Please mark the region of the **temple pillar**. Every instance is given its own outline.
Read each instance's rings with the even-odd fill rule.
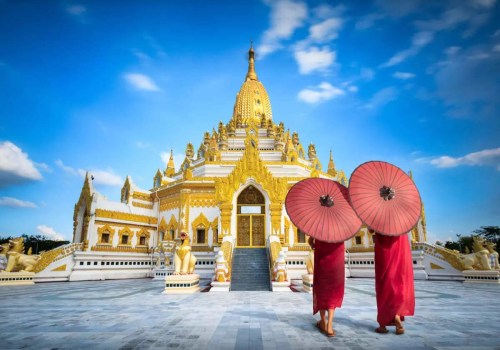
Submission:
[[[189,234],[189,216],[190,200],[190,196],[191,190],[189,189],[184,189],[180,191],[180,195],[179,218],[179,229]],[[180,236],[180,232],[178,233]]]
[[[281,232],[281,223],[282,209],[282,205],[279,203],[272,203],[270,204],[271,226],[271,230],[270,234],[272,235],[276,235],[280,237],[280,243],[283,244],[285,239],[285,236],[283,232]]]
[[[231,217],[233,206],[231,203],[224,203],[220,205],[221,221],[221,227],[222,231],[218,239],[220,244],[222,241],[223,237],[230,234],[231,221]]]

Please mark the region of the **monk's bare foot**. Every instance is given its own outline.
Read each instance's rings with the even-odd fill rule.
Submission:
[[[405,330],[402,324],[402,322],[399,315],[396,315],[394,319],[394,321],[396,328],[396,334],[399,335],[404,334],[405,332]]]
[[[336,333],[333,329],[332,321],[331,323],[327,323],[326,331],[326,335],[329,337],[333,337],[337,334]]]
[[[385,326],[382,326],[378,327],[376,330],[375,328],[375,332],[382,334],[385,334],[389,332]]]
[[[317,320],[316,326],[321,333],[326,333],[326,331],[325,322],[323,320],[319,320],[318,322]]]
[[[327,331],[326,334],[328,337],[333,337],[337,334],[336,333],[333,329],[331,329]]]

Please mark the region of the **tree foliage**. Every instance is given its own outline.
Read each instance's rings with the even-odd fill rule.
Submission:
[[[496,226],[482,226],[481,228],[473,231],[473,235],[464,236],[457,234],[457,241],[449,241],[445,242],[444,247],[450,249],[456,250],[462,253],[466,254],[473,251],[473,237],[478,236],[484,238],[488,241],[492,242],[496,244],[496,251],[500,253],[500,227]]]
[[[478,235],[483,237],[492,242],[496,243],[500,241],[500,227],[496,226],[484,226],[480,227],[482,228],[472,231]]]
[[[27,253],[31,247],[33,254],[38,254],[43,251],[47,251],[69,243],[69,241],[57,241],[49,239],[42,235],[30,235],[24,234],[21,236],[24,240],[25,253]],[[8,237],[6,238],[0,238],[0,244],[8,243],[10,240],[16,237]]]

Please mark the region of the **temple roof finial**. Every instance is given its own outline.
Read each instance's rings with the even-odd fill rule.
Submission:
[[[255,53],[253,47],[253,41],[251,41],[251,43],[249,51],[249,61],[248,72],[246,76],[246,80],[258,80],[257,75],[255,71],[254,61]]]

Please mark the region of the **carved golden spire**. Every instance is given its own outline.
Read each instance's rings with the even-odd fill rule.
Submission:
[[[175,166],[173,158],[173,150],[171,149],[170,157],[168,162],[167,167],[165,171],[165,175],[169,177],[172,177],[175,173]]]
[[[272,111],[269,97],[263,85],[258,79],[255,70],[255,65],[254,63],[255,55],[252,44],[248,52],[249,56],[248,72],[239,93],[237,94],[231,121],[237,129],[238,128],[247,127],[252,121],[257,125],[261,125],[263,120],[272,120]]]
[[[332,152],[330,149],[330,158],[329,160],[327,173],[332,176],[336,176],[337,175],[337,171],[336,171],[334,162],[333,159]]]
[[[251,80],[258,80],[257,75],[255,71],[254,58],[255,55],[253,47],[253,42],[251,42],[251,45],[249,51],[249,62],[248,71],[246,77],[246,81]]]

